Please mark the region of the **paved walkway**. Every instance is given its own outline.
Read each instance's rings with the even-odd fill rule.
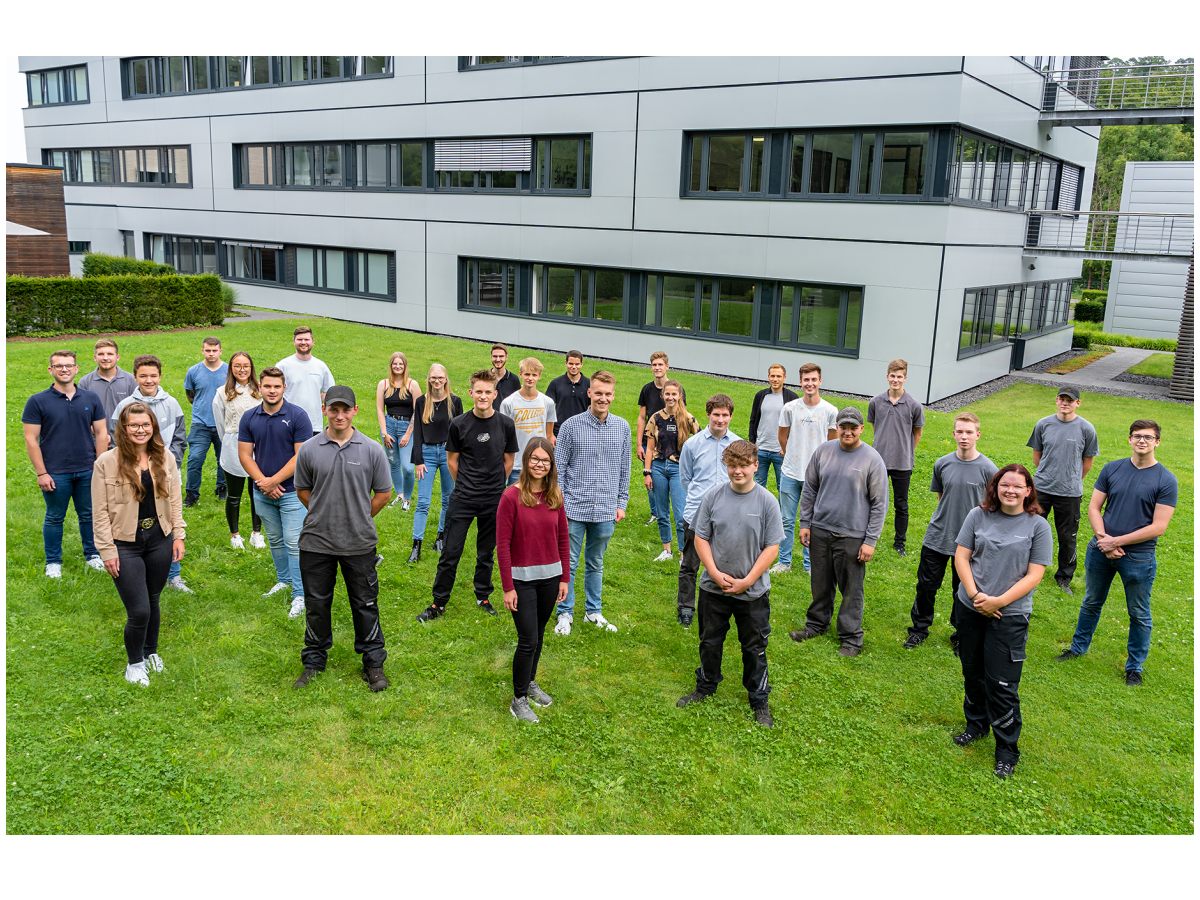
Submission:
[[[1131,348],[1114,348],[1113,352],[1069,374],[1061,375],[1020,371],[1011,374],[1021,380],[1054,385],[1068,385],[1084,390],[1099,389],[1106,393],[1129,396],[1169,398],[1169,388],[1161,385],[1137,384],[1115,381],[1115,377],[1153,354],[1155,351]]]

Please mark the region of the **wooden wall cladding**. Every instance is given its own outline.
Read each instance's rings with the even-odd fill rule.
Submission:
[[[60,168],[6,164],[6,220],[48,233],[43,236],[6,236],[6,273],[36,276],[67,275],[70,271],[67,247],[67,231],[62,173]]]

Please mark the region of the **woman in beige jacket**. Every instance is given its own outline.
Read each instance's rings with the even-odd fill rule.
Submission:
[[[184,557],[184,528],[179,470],[164,448],[156,418],[145,404],[134,402],[121,410],[115,429],[115,447],[96,458],[92,481],[93,522],[96,545],[106,570],[112,576],[127,613],[124,637],[127,655],[126,681],[146,687],[149,683],[148,671],[163,672],[164,664],[157,652],[160,619],[159,596],[164,587],[171,562]]]

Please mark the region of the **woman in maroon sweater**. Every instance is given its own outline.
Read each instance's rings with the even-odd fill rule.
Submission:
[[[553,699],[534,682],[546,627],[555,605],[565,598],[570,575],[570,556],[568,526],[562,494],[558,485],[553,447],[546,438],[535,436],[530,439],[524,450],[519,481],[503,492],[496,514],[496,552],[500,570],[505,607],[512,613],[518,636],[512,671],[514,699],[510,705],[512,715],[522,721],[536,723],[538,718],[529,705],[549,706]]]

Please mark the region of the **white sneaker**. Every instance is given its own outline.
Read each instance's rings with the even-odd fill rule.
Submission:
[[[401,499],[401,509],[406,512],[410,510],[411,506],[410,500],[406,497]]]
[[[557,622],[554,631],[556,635],[570,635],[573,618],[572,614],[563,613],[558,615]]]
[[[231,535],[230,542],[231,548],[235,550],[245,550],[245,544],[244,540],[240,534],[236,535]]]
[[[303,596],[293,598],[288,616],[291,619],[295,619],[305,614],[305,601]]]
[[[53,579],[60,579],[62,576],[62,566],[58,563],[54,563],[45,565],[45,577]]]
[[[664,550],[653,560],[656,562],[662,562],[669,561],[673,559],[672,552],[669,550]]]
[[[150,672],[159,673],[163,672],[165,668],[162,658],[156,653],[152,653],[147,655],[144,661],[145,668]]]
[[[405,499],[402,495],[397,492],[393,498],[388,504],[388,508],[394,507],[400,504]]]
[[[768,574],[783,574],[791,571],[791,566],[787,564],[777,563],[768,569]]]
[[[613,632],[618,631],[617,626],[611,623],[601,614],[589,614],[585,615],[585,619],[595,625],[602,630]]]
[[[189,587],[183,579],[181,575],[168,579],[167,586],[183,593],[194,594],[194,590]]]
[[[251,533],[250,542],[250,547],[256,549],[261,549],[267,546],[261,532],[256,531]]]
[[[96,555],[87,559],[85,564],[92,569],[101,572],[106,571],[104,564],[100,556]]]
[[[136,664],[127,665],[125,672],[125,680],[130,683],[139,685],[145,687],[149,687],[149,681],[146,664],[144,660]]]
[[[290,584],[283,582],[276,582],[268,591],[263,593],[261,597],[269,597],[281,591],[290,590]]]

